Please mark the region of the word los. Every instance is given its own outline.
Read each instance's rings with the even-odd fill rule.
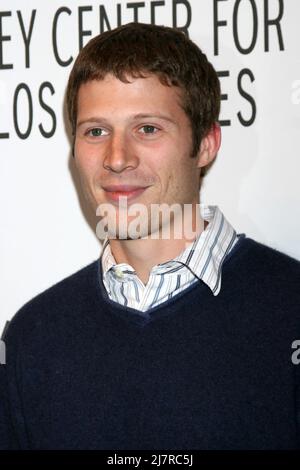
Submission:
[[[13,111],[12,115],[13,121],[13,126],[17,137],[24,140],[30,137],[34,124],[34,115],[33,96],[37,95],[39,106],[44,110],[45,118],[47,125],[38,122],[38,128],[42,137],[46,138],[50,138],[54,136],[57,126],[57,118],[52,102],[55,91],[54,85],[50,81],[45,81],[40,86],[38,90],[31,90],[28,84],[24,83],[18,84],[12,96],[12,103]],[[251,93],[251,85],[255,79],[253,73],[248,69],[242,69],[236,78],[237,87],[238,93],[241,98],[241,108],[246,106],[246,110],[239,110],[235,116],[240,124],[245,127],[252,125],[255,120],[257,108],[255,101]],[[220,126],[230,126],[233,120],[221,115],[220,122]],[[10,133],[5,130],[0,128],[0,139],[10,139]],[[230,71],[221,71],[217,74],[221,80],[230,77]],[[221,97],[221,101],[229,101],[228,93],[223,93]],[[22,117],[22,126],[20,122]]]
[[[26,139],[30,136],[33,126],[33,117],[34,113],[33,108],[33,98],[32,93],[29,87],[26,83],[19,83],[13,94],[12,104],[13,106],[13,123],[16,134],[20,139]],[[57,122],[56,115],[53,109],[46,101],[47,94],[54,95],[55,91],[53,86],[50,82],[46,81],[39,86],[37,92],[39,105],[45,112],[46,117],[48,122],[50,116],[51,124],[47,124],[48,128],[47,128],[41,123],[38,124],[40,134],[45,138],[49,138],[53,136],[56,130]],[[4,132],[0,128],[0,139],[6,139],[10,138],[9,132]],[[20,121],[22,117],[23,124],[22,122],[23,128],[21,128]]]

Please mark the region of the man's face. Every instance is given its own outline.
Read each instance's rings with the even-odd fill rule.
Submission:
[[[164,203],[171,205],[175,203],[184,204],[199,202],[199,178],[200,170],[197,165],[198,158],[190,158],[192,146],[192,133],[189,119],[180,105],[181,97],[179,88],[164,86],[155,75],[136,79],[128,77],[131,83],[124,83],[112,75],[107,75],[102,81],[93,80],[81,85],[78,95],[78,106],[75,148],[75,162],[78,169],[83,190],[86,197],[95,210],[100,204],[109,203],[119,210],[118,203],[120,195],[125,197],[128,207],[134,203],[142,204],[150,211],[150,205]],[[111,185],[128,185],[145,189],[129,193],[109,191]]]

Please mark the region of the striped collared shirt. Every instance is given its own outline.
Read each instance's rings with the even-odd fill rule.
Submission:
[[[118,303],[144,312],[171,298],[200,279],[209,287],[215,297],[221,290],[221,273],[223,261],[238,240],[238,235],[217,206],[207,206],[199,204],[201,216],[208,224],[205,229],[197,236],[193,242],[174,259],[155,266],[151,270],[147,286],[138,277],[133,267],[125,263],[117,264],[111,250],[108,237],[104,240],[100,262],[102,263],[103,283],[110,298]]]

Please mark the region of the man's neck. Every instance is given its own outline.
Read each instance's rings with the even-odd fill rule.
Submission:
[[[132,239],[128,240],[122,239],[110,239],[110,243],[111,251],[115,259],[117,264],[122,263],[126,263],[133,267],[141,281],[146,285],[149,279],[151,269],[155,266],[171,260],[178,256],[183,251],[196,239],[207,226],[208,222],[204,221],[200,215],[199,206],[194,205],[193,210],[192,221],[185,219],[183,226],[187,225],[189,229],[188,233],[183,230],[181,238],[174,237],[166,239],[161,237],[161,230],[157,239],[152,238],[151,234],[146,238]],[[169,234],[174,234],[172,231],[173,223]],[[194,234],[191,239],[190,234]],[[192,232],[190,229],[192,226]]]

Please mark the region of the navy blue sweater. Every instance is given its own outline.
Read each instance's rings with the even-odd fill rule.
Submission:
[[[27,449],[172,449],[281,449],[300,448],[297,414],[300,410],[300,367],[291,361],[293,340],[300,339],[300,262],[246,237],[242,237],[223,265],[222,290],[216,298],[201,280],[173,298],[144,313],[118,304],[109,299],[102,282],[101,265],[97,260],[39,295],[22,307],[12,320],[6,332],[7,364],[1,367],[1,402],[0,447]]]

